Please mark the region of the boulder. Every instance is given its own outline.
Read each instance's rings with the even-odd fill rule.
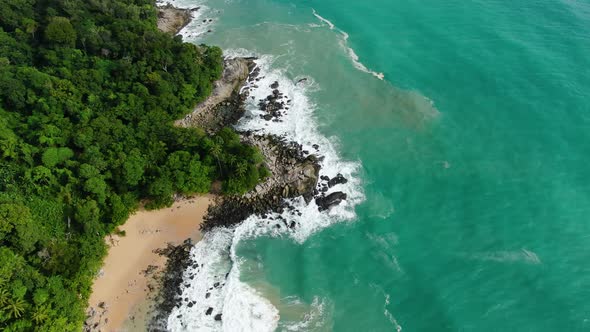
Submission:
[[[323,197],[317,197],[315,201],[318,206],[318,210],[320,211],[324,211],[330,209],[330,208],[339,204],[348,197],[347,196],[346,194],[342,192],[335,192]]]
[[[328,185],[330,188],[338,184],[344,184],[348,182],[348,181],[343,175],[339,173],[337,176],[329,180],[328,181]]]

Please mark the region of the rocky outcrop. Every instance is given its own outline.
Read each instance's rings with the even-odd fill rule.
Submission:
[[[289,142],[272,135],[258,135],[248,132],[243,132],[241,137],[244,142],[258,147],[265,158],[265,165],[269,170],[271,174],[267,179],[258,185],[251,191],[241,196],[223,197],[216,204],[211,206],[205,219],[201,226],[204,231],[221,226],[228,227],[241,222],[253,214],[264,214],[270,212],[282,213],[286,209],[294,209],[286,203],[283,199],[303,196],[307,202],[312,200],[318,180],[320,166],[317,158],[313,155],[307,155],[297,143]],[[296,225],[289,225],[283,220],[285,227],[292,228]]]
[[[315,155],[310,155],[302,150],[302,146],[294,142],[289,142],[276,136],[270,135],[258,135],[251,133],[242,133],[242,142],[258,147],[265,159],[265,164],[271,173],[271,177],[256,187],[253,192],[247,193],[244,197],[249,198],[256,195],[263,195],[277,188],[281,189],[281,196],[285,198],[303,196],[308,202],[312,199],[314,189],[318,181],[320,167],[317,159]]]
[[[254,63],[252,58],[236,58],[224,60],[224,70],[221,78],[214,83],[214,89],[211,95],[204,101],[196,106],[194,110],[184,118],[176,122],[176,125],[183,127],[197,127],[202,128],[207,132],[211,134],[227,126],[235,124],[244,113],[243,103],[247,95],[245,94],[240,94],[240,89],[248,77],[249,73],[254,67]]]
[[[184,9],[176,8],[169,3],[164,6],[157,8],[158,16],[157,25],[158,29],[162,31],[170,34],[175,35],[187,25],[192,20],[192,16],[191,12],[199,10],[199,7],[194,8],[190,9]]]

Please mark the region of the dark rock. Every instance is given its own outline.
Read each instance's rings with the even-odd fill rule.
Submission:
[[[348,197],[347,196],[346,194],[342,192],[334,192],[334,193],[327,195],[329,196],[322,197],[318,197],[315,201],[318,206],[318,210],[321,211],[327,210],[331,208],[331,207],[339,204]]]
[[[189,302],[188,305],[189,309],[191,306],[192,308],[194,304],[192,303],[194,302]]]
[[[297,82],[297,84],[304,82],[305,82],[309,79],[305,78],[301,78],[303,79],[299,79]]]
[[[173,308],[177,306],[182,299],[180,295],[182,294],[182,287],[183,274],[187,267],[191,265],[190,256],[190,251],[193,246],[190,241],[185,241],[181,244],[175,246],[170,244],[165,248],[153,251],[159,255],[168,257],[165,268],[164,273],[160,280],[160,291],[156,299],[154,312],[156,313],[148,324],[151,326],[161,326],[170,314]],[[194,304],[197,302],[192,301],[187,305]]]
[[[206,299],[210,297],[210,293],[208,291],[205,295],[205,297]]]
[[[348,181],[343,175],[339,173],[337,176],[328,181],[328,185],[330,188],[338,184],[344,184],[348,182]]]
[[[213,286],[216,288],[218,287],[220,283],[219,282],[215,282]]]
[[[222,314],[219,314],[215,315],[214,319],[216,320],[214,321],[221,321],[222,319]]]
[[[214,308],[210,307],[206,310],[206,314],[205,312],[206,315],[211,315],[211,314],[213,310],[213,309]]]
[[[276,81],[270,85],[270,88],[272,89],[276,89],[280,86],[279,85],[278,81]]]

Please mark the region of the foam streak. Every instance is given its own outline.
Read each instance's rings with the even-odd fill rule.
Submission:
[[[354,50],[354,49],[349,46],[348,45],[349,34],[344,31],[337,28],[335,26],[332,22],[325,18],[321,16],[313,8],[313,15],[321,21],[329,25],[330,30],[337,30],[341,35],[341,39],[339,43],[346,51],[349,57],[352,61],[355,68],[359,70],[372,75],[381,80],[384,80],[384,74],[382,73],[373,71],[369,69],[362,63],[360,61],[359,57]]]

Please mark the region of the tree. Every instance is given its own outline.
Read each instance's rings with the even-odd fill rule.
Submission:
[[[49,307],[40,305],[42,306],[36,306],[32,314],[32,320],[38,325],[42,324],[45,321],[49,318],[49,311],[50,311]]]
[[[64,147],[56,148],[51,147],[51,148],[46,149],[42,156],[42,161],[45,166],[51,168],[73,157],[74,155],[73,151],[69,148]]]
[[[218,170],[222,176],[223,174],[220,159],[221,156],[223,151],[223,140],[221,137],[217,136],[215,140],[211,146],[209,151],[212,156],[217,160],[218,168]]]
[[[100,177],[93,177],[85,181],[84,186],[84,190],[89,193],[94,194],[101,203],[106,199],[107,189],[107,185],[105,181]]]
[[[126,183],[131,186],[135,186],[139,184],[139,183],[143,177],[145,165],[145,161],[141,154],[139,149],[136,148],[131,150],[125,161],[123,165],[123,173]]]
[[[21,317],[25,310],[26,304],[26,302],[22,299],[18,298],[18,299],[13,298],[9,298],[7,302],[3,309],[6,311],[11,318],[17,318]]]
[[[76,41],[76,32],[74,28],[68,19],[64,17],[53,17],[50,22],[45,31],[45,35],[47,42],[55,44],[61,46],[73,47]]]
[[[248,167],[247,163],[242,161],[243,162],[238,163],[237,167],[236,168],[236,173],[238,177],[243,178],[247,172],[248,171]]]

